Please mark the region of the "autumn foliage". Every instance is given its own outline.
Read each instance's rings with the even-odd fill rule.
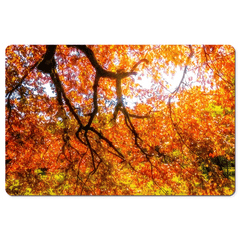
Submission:
[[[11,45],[6,48],[6,109],[5,117],[6,139],[6,192],[11,195],[232,195],[235,188],[235,52],[232,46],[226,45],[99,45],[91,46],[75,45]],[[46,90],[47,86],[51,87],[52,93]]]

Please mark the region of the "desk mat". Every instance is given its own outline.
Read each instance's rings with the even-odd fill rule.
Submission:
[[[11,45],[6,48],[5,64],[6,72],[5,122],[6,156],[6,192],[10,195],[165,195],[232,195],[235,190],[235,49],[229,45]]]

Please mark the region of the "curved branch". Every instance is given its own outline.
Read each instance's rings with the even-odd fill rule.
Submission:
[[[131,71],[134,71],[137,67],[137,66],[143,62],[146,62],[144,63],[149,64],[149,61],[147,59],[143,59],[139,61],[132,67]]]
[[[89,60],[91,64],[95,69],[97,73],[98,73],[100,77],[106,78],[115,79],[118,77],[124,78],[132,75],[136,75],[137,73],[132,71],[128,72],[121,73],[117,73],[109,71],[106,70],[102,68],[102,66],[98,63],[96,58],[92,50],[85,45],[67,45],[68,47],[72,47],[80,50],[84,53]]]
[[[190,53],[187,59],[186,65],[185,65],[182,78],[178,86],[171,94],[173,94],[173,95],[178,92],[179,89],[181,84],[182,84],[183,81],[185,77],[187,71],[188,65],[188,64],[194,53],[191,45],[189,45]]]

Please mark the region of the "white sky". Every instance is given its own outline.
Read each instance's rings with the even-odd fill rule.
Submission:
[[[46,92],[49,97],[55,97],[56,95],[55,91],[52,91],[51,86],[50,88],[50,83],[48,83],[44,85],[45,89]]]

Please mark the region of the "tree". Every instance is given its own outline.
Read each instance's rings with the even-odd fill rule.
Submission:
[[[231,195],[235,188],[234,168],[235,160],[235,50],[229,45],[192,45],[187,46],[147,45],[113,46],[57,45],[37,46],[11,45],[6,48],[6,192],[12,195],[182,195]],[[151,84],[148,88],[144,88],[139,84],[143,78]],[[50,83],[53,94],[47,93],[44,89]],[[181,79],[171,79],[176,72],[181,74]]]

